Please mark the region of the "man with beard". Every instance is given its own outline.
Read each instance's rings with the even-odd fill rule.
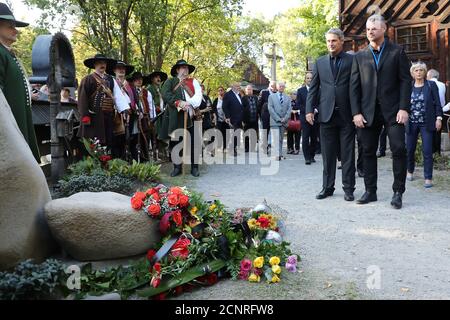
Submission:
[[[162,88],[162,95],[168,109],[169,117],[168,133],[172,138],[169,145],[169,149],[171,152],[174,147],[183,141],[183,136],[176,140],[174,134],[177,129],[186,129],[190,134],[190,144],[187,140],[185,145],[190,145],[191,163],[191,174],[195,177],[199,176],[198,164],[199,160],[198,157],[201,151],[201,141],[200,141],[198,150],[194,150],[196,136],[201,134],[201,132],[195,132],[194,127],[194,116],[202,101],[202,91],[199,82],[195,79],[188,76],[195,70],[194,66],[190,65],[184,60],[179,60],[171,69],[172,78],[166,81]],[[172,160],[174,167],[170,177],[179,176],[182,172],[182,162],[179,158],[172,154]],[[187,117],[187,123],[185,128],[185,117]],[[183,153],[185,152],[183,147]]]
[[[122,113],[130,108],[129,101],[120,88],[118,84],[111,76],[106,73],[108,65],[110,67],[116,64],[116,60],[108,58],[101,54],[97,54],[93,57],[84,61],[84,65],[89,68],[94,70],[94,72],[82,79],[78,92],[79,92],[78,107],[81,118],[81,124],[78,136],[84,138],[98,138],[101,144],[107,147],[110,152],[112,150],[114,138],[114,112],[116,109],[118,113]]]

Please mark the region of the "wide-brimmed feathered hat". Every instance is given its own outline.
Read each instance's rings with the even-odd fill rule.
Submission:
[[[26,27],[30,24],[29,23],[18,21],[15,18],[12,12],[8,6],[4,3],[0,3],[0,20],[6,21],[10,21],[14,23],[16,27]]]
[[[107,69],[112,68],[117,62],[117,60],[110,58],[109,58],[102,54],[96,54],[94,57],[87,59],[84,61],[84,65],[89,68],[92,69],[96,68],[95,67],[95,63],[99,61],[105,61],[107,64]]]
[[[118,67],[124,67],[126,70],[126,76],[130,75],[134,70],[135,68],[134,66],[127,64],[124,62],[120,60],[118,60],[115,65],[108,66],[107,71],[107,73],[113,76],[115,76],[115,74],[114,70]]]
[[[144,81],[146,77],[144,77],[142,73],[139,71],[134,72],[130,77],[129,77],[125,79],[129,82],[132,82],[138,79],[142,79]]]
[[[168,79],[168,75],[165,73],[161,71],[155,71],[148,75],[148,76],[151,82],[153,79],[153,78],[158,76],[160,77],[162,82],[164,82]]]
[[[189,74],[190,74],[195,71],[195,66],[189,64],[184,60],[180,60],[172,67],[171,71],[171,75],[174,77],[178,76],[177,75],[177,71],[176,73],[177,68],[184,66],[187,66],[189,69]]]

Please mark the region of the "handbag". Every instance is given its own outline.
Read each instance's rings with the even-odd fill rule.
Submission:
[[[300,119],[298,119],[296,114],[294,114],[294,119],[292,119],[288,120],[288,125],[287,130],[290,132],[300,132],[301,130],[301,124]]]

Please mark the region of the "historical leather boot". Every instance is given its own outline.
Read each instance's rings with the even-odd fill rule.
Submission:
[[[199,173],[198,165],[192,165],[191,170],[191,172],[192,176],[197,177],[199,177],[200,174]]]
[[[171,177],[175,177],[181,174],[182,172],[182,166],[180,165],[174,165],[174,168],[170,175]]]

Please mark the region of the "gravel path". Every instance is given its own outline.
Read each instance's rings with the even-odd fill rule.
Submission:
[[[302,257],[301,270],[296,274],[283,273],[282,282],[276,285],[250,284],[243,281],[222,281],[218,285],[182,295],[179,299],[380,299],[450,299],[450,220],[448,213],[450,198],[447,193],[437,190],[426,190],[417,182],[408,182],[403,209],[398,211],[390,208],[392,178],[391,161],[388,157],[379,161],[379,181],[378,202],[363,206],[344,201],[339,169],[334,197],[319,201],[314,198],[321,188],[322,164],[321,156],[317,157],[317,163],[310,166],[305,165],[302,156],[288,156],[287,160],[281,161],[279,173],[271,176],[260,176],[260,165],[215,165],[202,167],[202,176],[197,180],[188,179],[188,184],[204,194],[206,199],[218,199],[230,207],[251,207],[265,200],[269,203],[276,204],[288,212],[286,223],[287,227],[285,239],[291,243],[291,248]],[[380,289],[367,289],[368,274],[366,269],[375,265],[380,271]],[[359,178],[357,182],[356,199],[362,194],[364,189],[363,180]]]

